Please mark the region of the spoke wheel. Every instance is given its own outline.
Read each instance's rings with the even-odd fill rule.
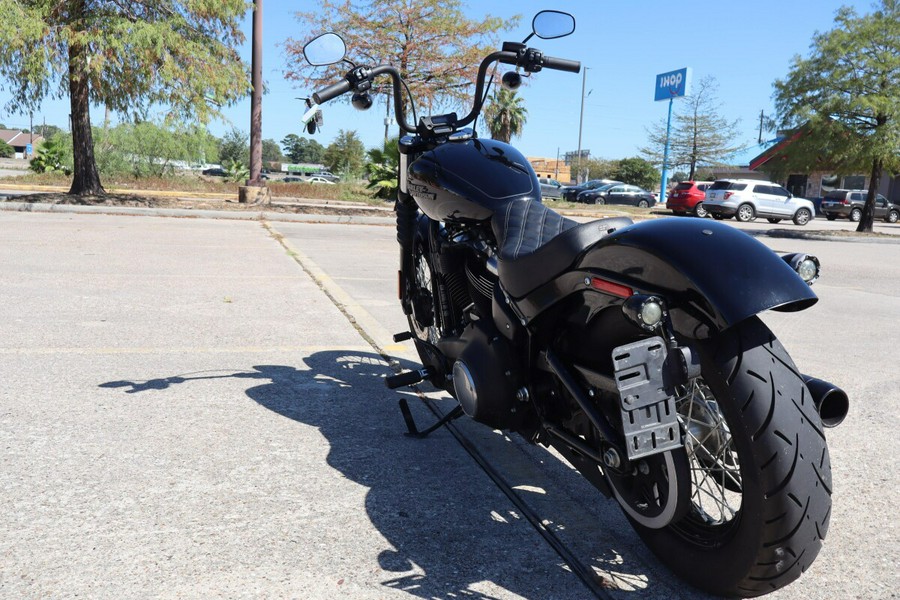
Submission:
[[[435,345],[440,337],[436,316],[434,297],[434,273],[425,246],[425,241],[417,238],[413,250],[413,271],[414,279],[410,283],[410,295],[413,313],[408,316],[411,332],[419,339]]]

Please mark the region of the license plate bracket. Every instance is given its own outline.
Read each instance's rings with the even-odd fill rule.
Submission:
[[[626,450],[630,461],[681,447],[683,443],[675,405],[675,396],[670,393],[666,386],[667,350],[664,340],[659,337],[645,339],[615,348],[612,353],[616,384],[619,392],[622,423],[626,441]]]

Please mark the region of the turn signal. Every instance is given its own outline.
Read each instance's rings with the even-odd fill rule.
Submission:
[[[640,327],[646,330],[651,331],[657,328],[663,320],[665,312],[662,300],[656,296],[640,294],[634,294],[625,301],[622,308],[625,315],[628,319]]]

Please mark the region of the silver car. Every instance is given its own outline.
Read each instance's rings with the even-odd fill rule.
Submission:
[[[806,199],[793,196],[789,191],[777,184],[767,181],[740,179],[716,180],[707,191],[703,206],[715,220],[734,217],[740,222],[748,222],[762,216],[772,223],[777,223],[785,219],[791,219],[797,225],[805,225],[814,218],[815,210],[813,203]]]

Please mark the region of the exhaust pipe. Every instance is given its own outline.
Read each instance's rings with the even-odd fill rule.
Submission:
[[[849,398],[843,390],[829,382],[803,374],[802,379],[809,390],[818,413],[824,426],[830,428],[837,426],[843,421],[849,410]]]

